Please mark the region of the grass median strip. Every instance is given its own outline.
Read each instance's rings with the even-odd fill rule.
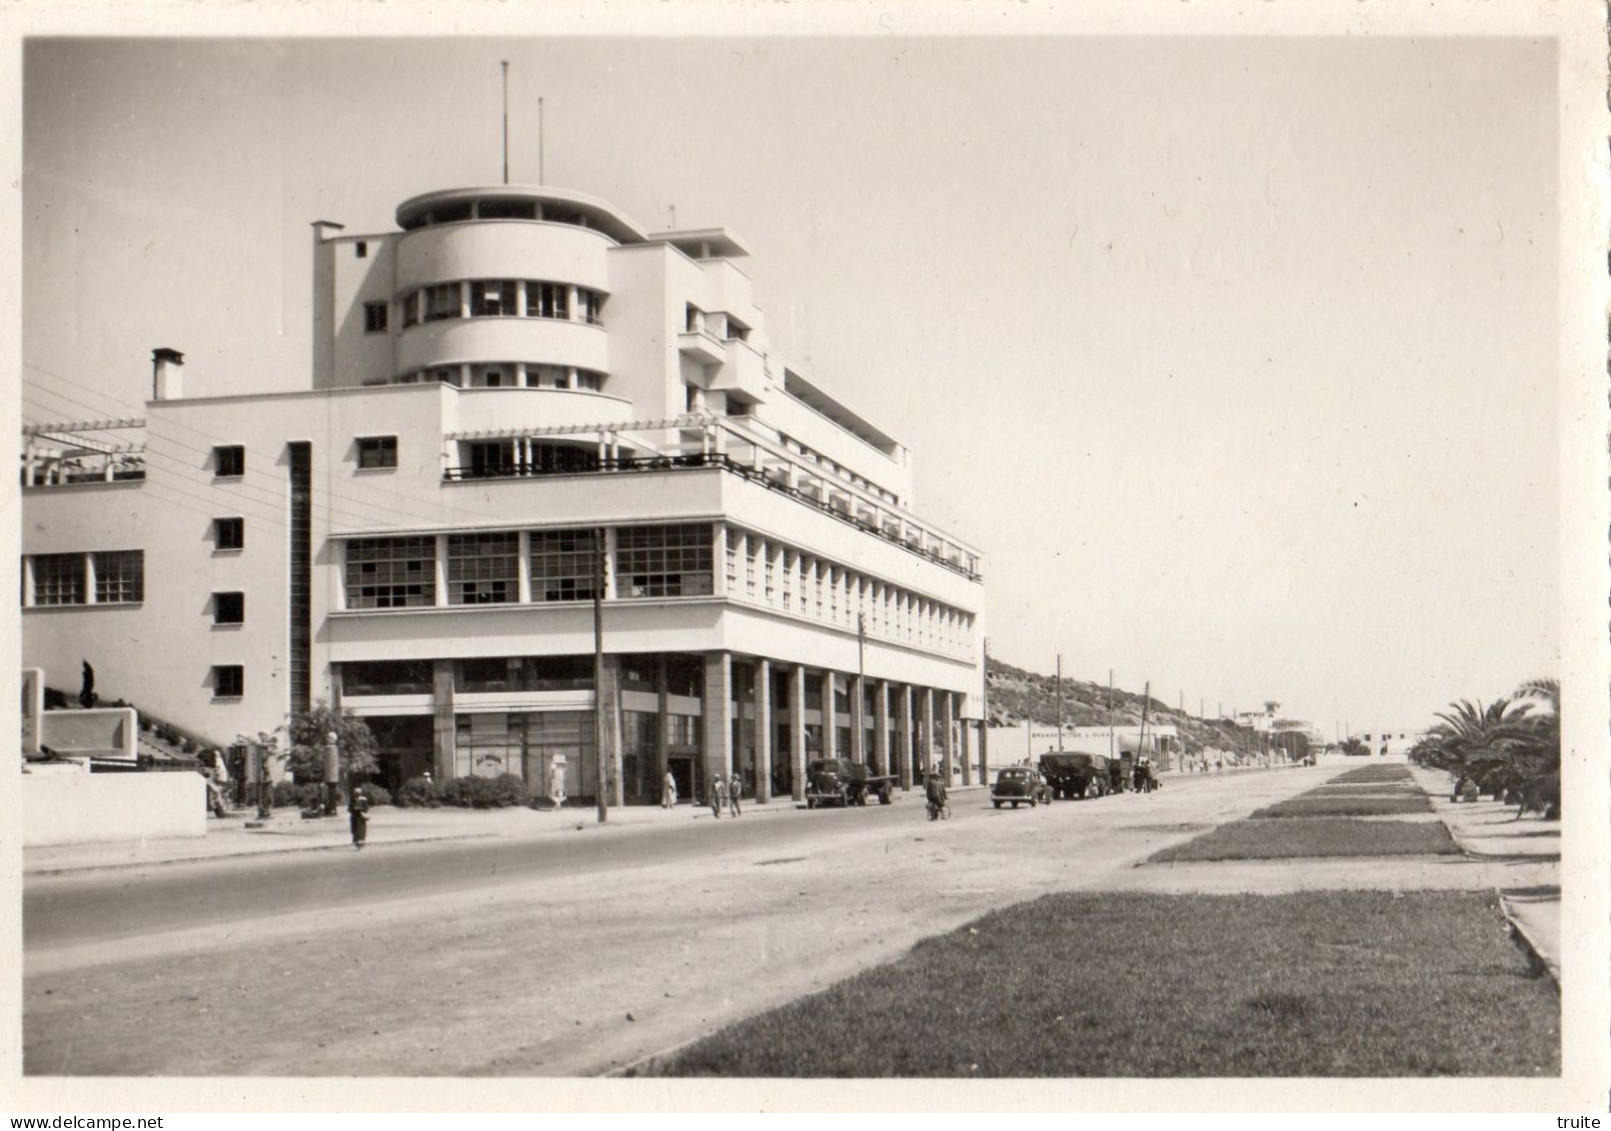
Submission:
[[[1430,801],[1424,796],[1384,797],[1332,795],[1320,796],[1310,794],[1287,800],[1255,811],[1249,819],[1260,819],[1334,816],[1339,817],[1384,816],[1427,813],[1432,811]]]
[[[1192,840],[1158,852],[1147,863],[1347,856],[1391,856],[1433,854],[1457,854],[1459,850],[1442,822],[1365,821],[1347,817],[1292,817],[1276,820],[1245,820],[1228,823]]]
[[[1559,1001],[1509,940],[1496,897],[1485,893],[1332,891],[1276,895],[1059,894],[999,911],[954,932],[921,942],[904,958],[727,1029],[646,1067],[642,1074],[747,1077],[1121,1077],[1553,1075],[1560,1071]]]

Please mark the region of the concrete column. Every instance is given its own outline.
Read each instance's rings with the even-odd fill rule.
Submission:
[[[528,285],[527,281],[522,280],[517,282],[517,314],[521,317],[527,317],[530,309],[528,291]]]
[[[578,304],[578,288],[574,285],[568,285],[566,293],[567,295],[567,319],[573,321],[577,320],[579,315]]]
[[[456,776],[456,735],[454,701],[454,660],[439,659],[434,662],[433,681],[434,771],[437,781],[442,782]]]
[[[731,774],[733,765],[731,731],[731,653],[724,651],[706,653],[704,667],[703,698],[703,759],[708,783],[717,774],[727,776]]]
[[[897,729],[897,750],[898,772],[902,789],[911,789],[913,784],[913,688],[909,685],[903,685],[901,692],[900,707],[900,723]]]
[[[887,681],[879,680],[874,683],[874,737],[872,754],[873,772],[877,775],[889,774],[891,765],[889,733],[890,721],[888,685]]]
[[[792,799],[798,802],[805,801],[805,778],[806,756],[805,729],[805,668],[797,664],[792,671],[789,702],[790,718],[790,746]]]
[[[727,544],[730,533],[724,523],[718,522],[712,524],[713,584],[713,595],[723,597],[729,596],[727,583],[726,552]]]
[[[606,655],[604,659],[604,683],[596,692],[603,715],[603,730],[605,749],[601,763],[607,765],[608,804],[615,807],[624,806],[623,753],[620,728],[619,657]]]
[[[518,552],[517,601],[523,604],[532,602],[531,573],[531,538],[530,531],[522,529],[518,534]]]
[[[449,536],[445,534],[437,534],[435,540],[435,605],[442,608],[448,604],[448,587],[447,572],[448,544]]]
[[[835,758],[841,756],[836,747],[837,725],[834,672],[825,669],[821,675],[822,758]]]
[[[757,660],[754,669],[752,688],[752,710],[755,729],[756,785],[756,801],[765,805],[771,798],[773,725],[772,714],[771,670],[769,660],[763,657]]]
[[[603,600],[608,601],[617,599],[619,595],[615,565],[616,557],[616,527],[605,527],[603,572],[604,578]]]
[[[90,605],[97,604],[97,573],[94,553],[86,553],[82,555],[84,562],[84,603]]]
[[[962,785],[972,785],[972,761],[970,747],[971,724],[966,720],[961,720],[958,727],[959,751],[961,759],[962,777]]]
[[[851,746],[849,757],[856,762],[865,763],[867,759],[865,736],[866,719],[865,714],[865,691],[863,678],[858,675],[846,677],[850,696]]]
[[[655,686],[658,698],[658,721],[656,737],[656,753],[657,783],[662,783],[669,770],[669,739],[668,734],[669,716],[668,667],[666,655],[660,653],[655,660]],[[694,798],[696,806],[699,799]]]
[[[932,688],[925,687],[921,693],[921,716],[922,732],[921,743],[918,753],[918,764],[924,779],[935,767],[935,758],[934,693]]]
[[[954,698],[951,692],[945,691],[940,694],[940,711],[936,726],[937,737],[940,750],[943,777],[949,787],[954,775],[953,739],[954,715]]]

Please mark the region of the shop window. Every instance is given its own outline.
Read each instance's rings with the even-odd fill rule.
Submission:
[[[348,662],[341,665],[342,689],[344,695],[409,695],[430,694],[433,689],[433,663],[428,660]]]

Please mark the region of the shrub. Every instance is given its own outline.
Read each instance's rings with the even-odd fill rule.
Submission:
[[[411,808],[436,808],[441,802],[441,792],[434,782],[424,777],[417,777],[407,780],[396,794],[392,802],[400,807]]]
[[[273,798],[275,806],[294,806],[300,808],[310,808],[322,805],[323,794],[321,786],[311,783],[299,784],[288,780],[274,783]]]
[[[494,778],[474,776],[451,779],[440,786],[440,802],[445,805],[479,809],[526,805],[530,795],[521,776],[506,773]]]

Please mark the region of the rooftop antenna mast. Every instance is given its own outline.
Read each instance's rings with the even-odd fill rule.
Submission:
[[[502,183],[506,186],[509,182],[508,147],[508,72],[509,64],[507,60],[501,62],[502,78]]]

